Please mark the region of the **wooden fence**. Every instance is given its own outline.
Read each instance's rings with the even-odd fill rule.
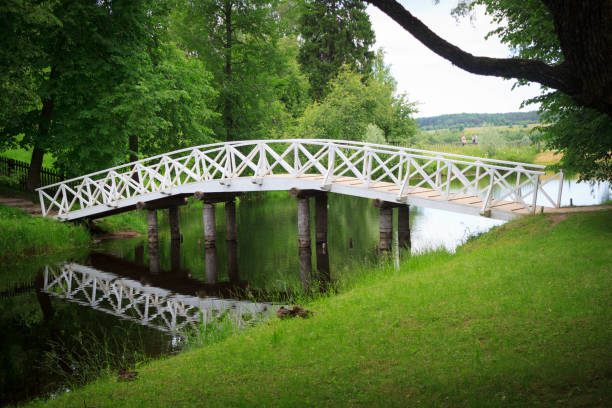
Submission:
[[[28,163],[13,159],[0,156],[0,175],[9,178],[8,182],[13,187],[26,192],[30,166]],[[58,171],[46,168],[41,168],[40,175],[41,186],[52,184],[65,180],[65,177],[60,173]]]

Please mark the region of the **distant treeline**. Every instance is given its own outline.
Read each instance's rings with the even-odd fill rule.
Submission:
[[[449,114],[423,118],[416,118],[416,120],[422,130],[446,129],[455,128],[461,129],[471,127],[477,127],[486,125],[501,126],[530,124],[538,122],[539,118],[537,111],[532,111],[528,112],[519,112],[497,113],[492,114],[488,113],[469,113]]]

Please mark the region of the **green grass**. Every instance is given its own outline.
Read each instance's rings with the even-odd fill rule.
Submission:
[[[32,153],[32,149],[27,149],[17,148],[15,149],[11,149],[0,151],[0,156],[1,156],[21,161],[26,163],[30,163]],[[48,168],[53,168],[55,161],[55,157],[49,153],[46,153],[43,158],[43,167]]]
[[[422,147],[428,150],[432,150],[469,156],[484,157],[494,159],[530,163],[534,163],[537,155],[537,149],[532,146],[506,146],[499,148],[491,149],[479,145],[475,146],[471,145],[461,146],[441,146],[428,147],[426,145]]]
[[[266,406],[517,406],[608,406],[612,405],[612,237],[612,211],[571,215],[557,223],[548,216],[531,217],[507,224],[470,241],[454,254],[432,253],[403,260],[399,272],[385,266],[372,270],[340,295],[318,299],[307,305],[315,314],[311,319],[270,322],[215,343],[139,367],[139,377],[134,383],[119,383],[111,376],[47,402],[49,406],[71,407]],[[32,405],[46,405],[43,400]]]
[[[111,233],[128,230],[137,232],[142,234],[147,232],[147,224],[146,211],[131,211],[125,213],[109,216],[95,221],[96,229],[106,233]]]
[[[90,238],[88,231],[83,226],[60,222],[40,217],[33,217],[23,211],[10,207],[0,205],[0,259],[7,258],[22,257],[47,253],[68,248],[72,248],[89,244]]]

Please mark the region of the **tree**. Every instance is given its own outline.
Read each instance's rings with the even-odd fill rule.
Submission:
[[[188,3],[184,10],[177,11],[174,17],[174,29],[175,36],[185,50],[198,56],[213,75],[213,83],[218,93],[215,109],[221,116],[211,124],[215,135],[228,141],[244,139],[265,138],[272,133],[268,127],[275,119],[286,115],[274,92],[274,87],[278,70],[283,70],[286,63],[283,52],[279,51],[278,42],[282,31],[277,19],[277,2],[260,0],[201,0]]]
[[[319,101],[326,95],[328,82],[338,74],[341,66],[347,64],[360,73],[365,74],[371,71],[374,54],[370,49],[374,43],[375,39],[368,16],[365,10],[365,4],[360,0],[303,0],[299,25],[300,37],[302,42],[300,50],[299,59],[303,71],[309,76],[312,98]]]
[[[123,80],[107,88],[103,86],[105,80],[92,73],[90,85],[102,82],[101,88],[95,92],[95,99],[78,107],[73,101],[57,115],[55,130],[56,144],[54,151],[57,157],[56,165],[70,175],[77,175],[121,164],[141,158],[194,145],[203,144],[213,141],[211,130],[206,124],[213,115],[209,107],[215,94],[210,85],[210,76],[197,58],[188,56],[172,43],[161,43],[153,50],[133,50],[132,54],[123,58],[124,70],[129,73]],[[106,141],[102,145],[94,141]]]
[[[30,0],[11,0],[9,7],[1,9],[3,17],[12,16],[21,23],[13,33],[2,37],[0,48],[13,47],[9,42],[16,40],[24,49],[15,50],[12,61],[4,59],[10,78],[26,72],[31,92],[32,100],[27,109],[10,111],[8,125],[2,128],[2,139],[17,141],[23,146],[33,148],[28,185],[30,191],[40,185],[39,173],[45,153],[60,146],[61,142],[57,137],[72,119],[72,114],[85,111],[97,102],[100,95],[116,84],[122,82],[126,74],[121,59],[141,42],[154,41],[156,26],[147,24],[161,10],[155,1],[84,1],[59,0],[54,2]],[[78,129],[79,134],[85,136],[96,123],[95,117],[86,126]],[[109,139],[103,143],[98,139],[95,144],[102,150],[116,144]],[[95,162],[95,156],[82,159],[91,162]],[[45,17],[32,18],[32,13]]]
[[[574,99],[560,91],[551,90],[545,87],[541,96],[525,102],[527,104],[536,102],[540,103],[541,138],[549,147],[564,153],[559,167],[569,173],[578,174],[583,179],[612,180],[612,117],[606,114],[580,104]],[[485,6],[487,11],[499,26],[488,35],[498,35],[502,41],[510,47],[519,58],[539,60],[554,66],[566,65],[566,55],[556,31],[553,15],[543,3],[537,0],[521,1],[501,0],[462,0],[454,11],[456,16],[466,16],[478,5]],[[519,86],[527,82],[520,79]]]
[[[525,57],[513,58],[500,58],[478,57],[464,51],[441,38],[415,17],[396,0],[367,0],[372,4],[379,8],[434,52],[461,68],[475,74],[497,76],[540,83],[546,87],[558,90],[571,97],[577,105],[594,109],[612,117],[612,37],[610,29],[612,25],[612,0],[563,1],[553,0],[489,0],[476,2],[486,4],[488,8],[510,18],[509,30],[526,39],[529,27],[551,30],[554,36],[549,43],[554,48],[558,49],[563,58],[558,60],[544,59],[524,53]],[[527,49],[537,50],[545,44],[530,47],[523,41]],[[543,47],[542,52],[551,48]],[[522,14],[521,8],[528,12]],[[473,2],[463,1],[468,4]]]
[[[162,150],[209,141],[210,130],[204,124],[212,115],[207,107],[212,95],[208,82],[210,78],[199,62],[167,41],[168,2],[149,0],[78,1],[62,0],[47,2],[32,0],[10,0],[7,7],[0,7],[0,20],[17,21],[15,26],[9,26],[0,48],[11,52],[0,52],[5,71],[0,78],[1,85],[23,95],[21,108],[12,107],[2,113],[1,137],[5,144],[19,144],[33,149],[28,187],[32,189],[39,185],[39,176],[44,154],[49,151],[57,157],[56,165],[70,176],[124,163],[128,157],[136,159],[139,153],[156,153]],[[12,49],[12,42],[19,44],[19,49]]]
[[[299,122],[297,133],[299,137],[308,138],[337,139],[364,141],[368,135],[378,134],[373,129],[379,129],[385,142],[409,142],[416,132],[416,123],[410,118],[410,114],[415,113],[414,104],[407,102],[405,95],[396,96],[394,92],[395,88],[388,82],[383,82],[380,77],[373,76],[368,78],[352,70],[347,66],[343,66],[336,78],[330,81],[329,86],[330,90],[327,96],[320,102],[315,102],[307,108]]]

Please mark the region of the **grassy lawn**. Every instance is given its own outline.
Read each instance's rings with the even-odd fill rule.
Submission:
[[[11,149],[0,151],[0,156],[1,156],[21,161],[26,163],[30,163],[32,153],[32,149],[27,149],[17,148],[15,149]],[[48,168],[52,168],[55,161],[55,157],[49,153],[46,153],[43,158],[43,167]]]
[[[139,377],[135,382],[121,383],[113,375],[47,402],[49,406],[70,407],[269,406],[558,406],[611,406],[612,398],[612,211],[558,217],[538,216],[509,223],[468,242],[454,254],[434,253],[406,259],[398,272],[387,266],[364,272],[363,278],[336,296],[322,298],[307,305],[315,316],[305,320],[273,321],[218,342],[139,367]],[[32,405],[46,405],[43,400]]]

